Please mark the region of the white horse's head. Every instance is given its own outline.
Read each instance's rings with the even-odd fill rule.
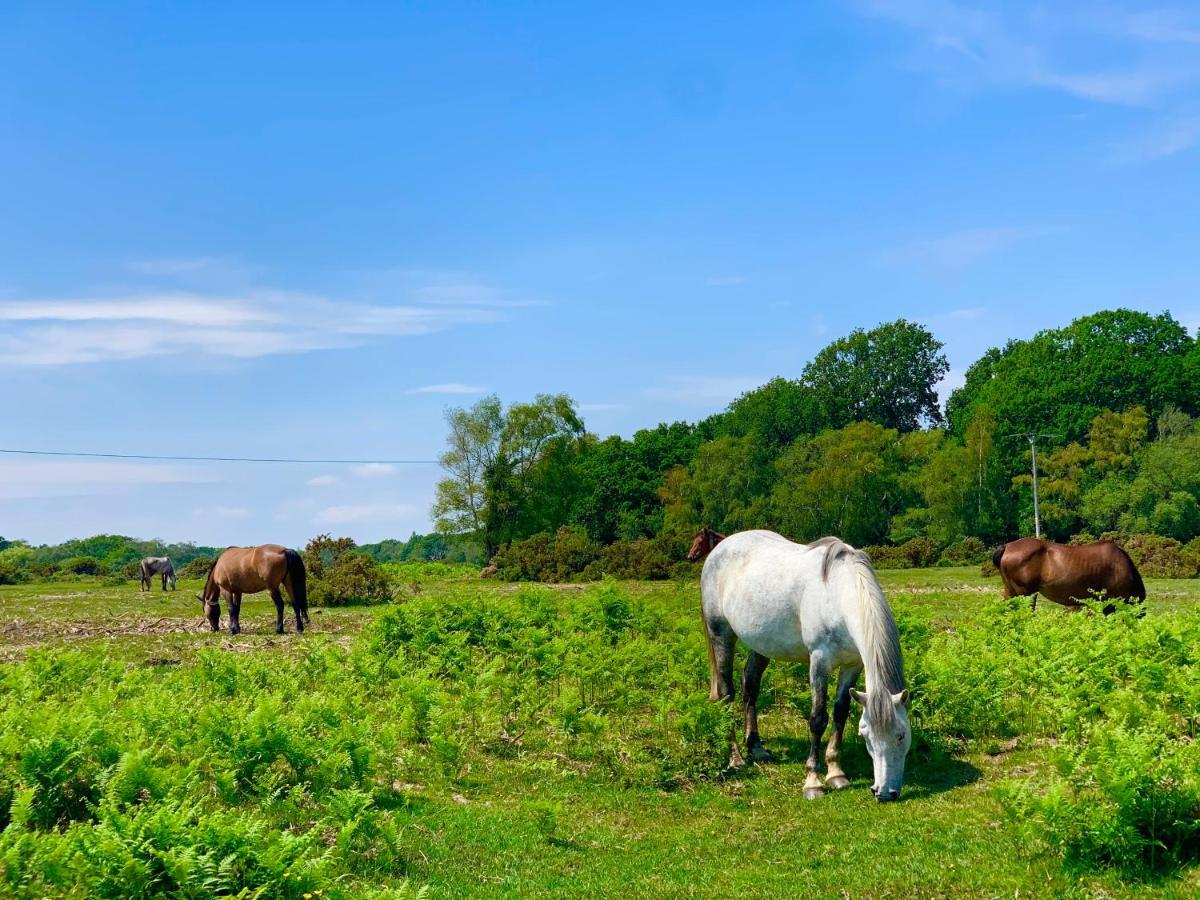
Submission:
[[[894,695],[882,690],[877,697],[852,689],[852,697],[864,707],[858,728],[873,762],[874,776],[872,791],[880,802],[897,800],[903,783],[906,757],[911,745],[911,730],[908,719],[907,706],[909,693],[906,689]]]

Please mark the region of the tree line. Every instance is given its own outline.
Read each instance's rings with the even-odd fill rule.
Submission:
[[[967,539],[990,544],[1033,532],[1029,445],[1022,433],[1044,434],[1038,455],[1043,532],[1057,540],[1114,532],[1145,533],[1187,542],[1200,534],[1200,343],[1173,316],[1120,309],[1096,313],[988,351],[966,371],[965,381],[941,408],[936,387],[950,369],[941,344],[924,326],[904,319],[854,331],[823,348],[795,378],[777,377],[700,422],[668,422],[632,435],[601,438],[588,431],[571,397],[553,393],[505,406],[496,395],[447,412],[448,435],[433,513],[440,532],[479,542],[488,557],[521,542],[568,528],[599,546],[646,539],[680,547],[703,525],[726,531],[768,527],[800,541],[834,533],[859,546],[901,544],[919,538],[941,548]]]

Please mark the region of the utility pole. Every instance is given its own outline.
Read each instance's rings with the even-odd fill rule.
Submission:
[[[1025,437],[1030,444],[1031,452],[1032,484],[1033,494],[1035,537],[1041,538],[1038,484],[1037,453],[1037,447],[1036,442],[1038,438],[1051,438],[1060,437],[1060,435],[1052,434],[1018,433],[1009,435],[1005,437]]]

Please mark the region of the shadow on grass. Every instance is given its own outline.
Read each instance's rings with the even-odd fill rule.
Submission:
[[[935,795],[974,783],[982,777],[982,771],[967,761],[940,754],[914,754],[909,756],[902,798],[917,798]],[[805,765],[810,747],[810,740],[795,737],[781,736],[764,742],[775,757],[775,762],[767,765]],[[841,761],[851,782],[870,781],[873,769],[871,760],[861,743],[843,745]]]

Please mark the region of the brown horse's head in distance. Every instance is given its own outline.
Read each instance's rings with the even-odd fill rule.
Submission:
[[[688,561],[695,562],[707,556],[718,543],[726,536],[706,526],[697,533],[686,557]]]
[[[999,547],[993,557],[1003,581],[1005,597],[1031,596],[1034,609],[1038,594],[1067,607],[1079,607],[1088,599],[1119,599],[1129,602],[1143,603],[1146,596],[1143,580],[1129,555],[1117,544],[1108,540],[1084,545],[1064,545],[1036,538],[1022,538]],[[1108,604],[1102,609],[1106,615],[1116,610],[1115,604]]]

